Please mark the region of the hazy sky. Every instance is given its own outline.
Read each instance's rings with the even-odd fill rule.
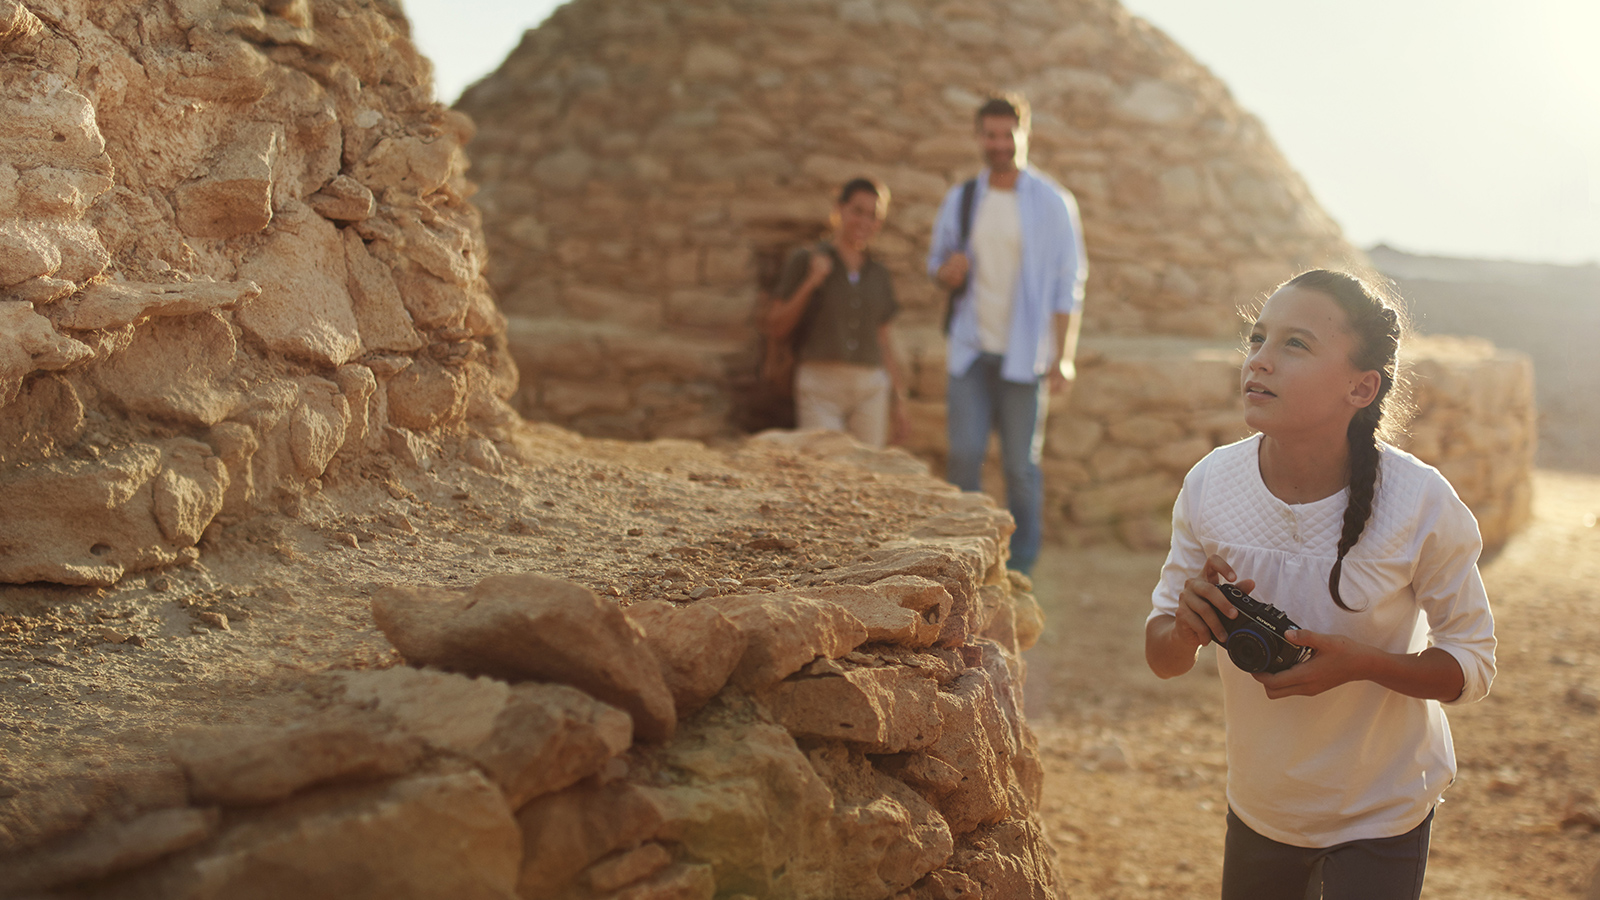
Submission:
[[[1600,261],[1600,3],[1595,0],[1236,0],[1124,0],[1124,5],[1164,30],[1230,86],[1239,103],[1262,119],[1286,155],[1353,241],[1364,246],[1381,241],[1415,252],[1561,262]],[[496,68],[527,28],[536,27],[558,3],[553,0],[404,0],[420,47],[435,63],[439,97],[452,102],[466,86]]]

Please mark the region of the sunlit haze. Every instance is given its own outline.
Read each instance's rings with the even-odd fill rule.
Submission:
[[[1352,241],[1365,247],[1381,241],[1414,252],[1558,262],[1600,261],[1600,51],[1600,5],[1590,0],[1346,0],[1285,3],[1281,0],[1125,0],[1126,7],[1157,25],[1228,84],[1241,105],[1261,118],[1289,160]],[[448,102],[499,65],[527,29],[537,26],[559,4],[550,0],[404,0],[418,45],[435,63],[438,94]]]

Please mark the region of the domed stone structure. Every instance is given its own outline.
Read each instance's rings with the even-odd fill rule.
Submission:
[[[270,504],[292,504],[376,450],[416,461],[441,436],[456,441],[508,421],[517,373],[504,349],[504,323],[480,274],[484,252],[476,210],[468,204],[461,147],[472,129],[466,118],[432,101],[429,67],[407,38],[409,28],[396,5],[308,2],[147,4],[0,0],[0,48],[7,56],[0,111],[8,124],[0,142],[0,389],[0,582],[113,583],[126,574],[193,558],[206,528]],[[476,455],[492,466],[495,448],[477,437]]]
[[[928,230],[943,192],[979,166],[971,119],[985,88],[1020,89],[1034,105],[1033,161],[1073,190],[1082,206],[1091,260],[1086,326],[1090,333],[1231,336],[1237,331],[1228,311],[1299,265],[1357,258],[1253,117],[1237,107],[1224,86],[1163,35],[1113,2],[1098,0],[1003,0],[997,3],[810,0],[655,3],[642,0],[579,0],[564,6],[525,39],[497,72],[465,92],[459,104],[481,127],[471,148],[493,259],[490,276],[507,310],[520,315],[609,321],[643,329],[724,329],[744,326],[762,269],[786,243],[823,227],[832,190],[854,174],[869,173],[887,182],[896,200],[877,250],[894,270],[913,325],[937,325],[941,297],[922,271]]]
[[[1242,436],[1235,373],[1239,308],[1305,266],[1365,266],[1256,121],[1237,105],[1224,85],[1164,35],[1111,0],[726,0],[573,0],[527,36],[498,70],[465,92],[458,104],[480,127],[470,147],[491,261],[487,274],[511,320],[509,335],[524,378],[516,402],[524,414],[606,437],[709,437],[784,423],[759,391],[753,313],[788,249],[824,232],[832,192],[853,175],[870,174],[887,183],[895,199],[874,251],[893,271],[904,311],[896,330],[912,376],[913,451],[938,466],[944,447],[943,295],[924,273],[930,226],[945,190],[979,169],[971,117],[988,89],[1019,89],[1034,106],[1032,161],[1073,190],[1082,210],[1090,265],[1079,381],[1070,404],[1054,403],[1046,447],[1047,521],[1057,537],[1165,543],[1165,518],[1185,470],[1213,446]],[[1532,437],[1524,405],[1512,410],[1511,440],[1493,452],[1527,459]]]

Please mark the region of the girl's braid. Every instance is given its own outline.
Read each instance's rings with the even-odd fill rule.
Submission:
[[[1312,270],[1295,277],[1285,284],[1324,292],[1344,309],[1357,342],[1350,361],[1359,371],[1379,371],[1382,380],[1374,400],[1355,414],[1347,428],[1350,474],[1349,496],[1335,563],[1331,569],[1328,583],[1330,594],[1339,608],[1350,610],[1338,591],[1344,559],[1359,540],[1371,516],[1375,503],[1381,454],[1378,440],[1390,396],[1398,377],[1398,350],[1405,327],[1398,309],[1387,302],[1382,295],[1354,276],[1330,270]]]

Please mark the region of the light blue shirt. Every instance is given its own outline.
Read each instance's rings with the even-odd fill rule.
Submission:
[[[1020,171],[1016,187],[1022,235],[1020,267],[1016,284],[1008,345],[1000,373],[1005,380],[1026,384],[1046,375],[1055,354],[1052,322],[1054,315],[1072,313],[1081,307],[1088,268],[1078,210],[1074,195],[1031,166]],[[969,275],[967,291],[956,298],[947,351],[947,370],[952,376],[964,373],[981,354],[976,307],[971,298],[973,276]],[[947,192],[934,225],[927,272],[933,276],[951,252],[971,250],[960,241],[960,183]],[[973,200],[973,218],[988,191],[988,169],[979,174]]]

